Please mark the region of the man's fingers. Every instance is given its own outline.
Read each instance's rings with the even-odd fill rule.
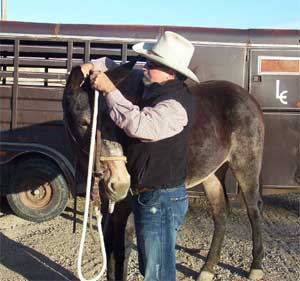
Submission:
[[[114,91],[116,88],[114,84],[112,82],[106,75],[104,72],[96,72],[98,73],[93,73],[90,77],[92,87],[96,89],[100,90],[107,93]]]
[[[90,80],[95,80],[97,77],[101,72],[93,72],[90,76]]]
[[[90,77],[90,78],[91,85],[94,89],[96,85],[95,86],[97,78],[100,73],[101,72],[95,72],[91,74]]]

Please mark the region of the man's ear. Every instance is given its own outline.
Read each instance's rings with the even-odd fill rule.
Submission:
[[[172,78],[176,78],[177,74],[177,72],[175,70],[171,69],[167,69],[167,71],[166,71]]]

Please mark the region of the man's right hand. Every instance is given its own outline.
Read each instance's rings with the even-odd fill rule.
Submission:
[[[102,91],[104,95],[108,93],[110,93],[116,90],[116,86],[113,83],[107,76],[104,72],[94,72],[90,77],[92,87],[93,87],[98,90]]]

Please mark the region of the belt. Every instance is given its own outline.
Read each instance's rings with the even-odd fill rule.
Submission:
[[[142,193],[149,192],[159,189],[167,189],[165,190],[175,188],[180,186],[181,185],[171,186],[163,186],[153,187],[155,188],[151,187],[147,187],[135,185],[131,188],[130,187],[130,191],[133,196],[136,195],[138,195]]]
[[[138,195],[142,193],[154,191],[155,189],[156,188],[152,188],[140,186],[136,186],[136,187],[131,188],[131,193],[134,197],[134,195]]]

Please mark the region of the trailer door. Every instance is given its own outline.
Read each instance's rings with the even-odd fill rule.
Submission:
[[[249,89],[251,94],[255,97],[263,108],[266,127],[265,146],[262,173],[262,181],[265,188],[291,188],[300,186],[300,50],[280,50],[254,49],[250,51],[250,70]]]

